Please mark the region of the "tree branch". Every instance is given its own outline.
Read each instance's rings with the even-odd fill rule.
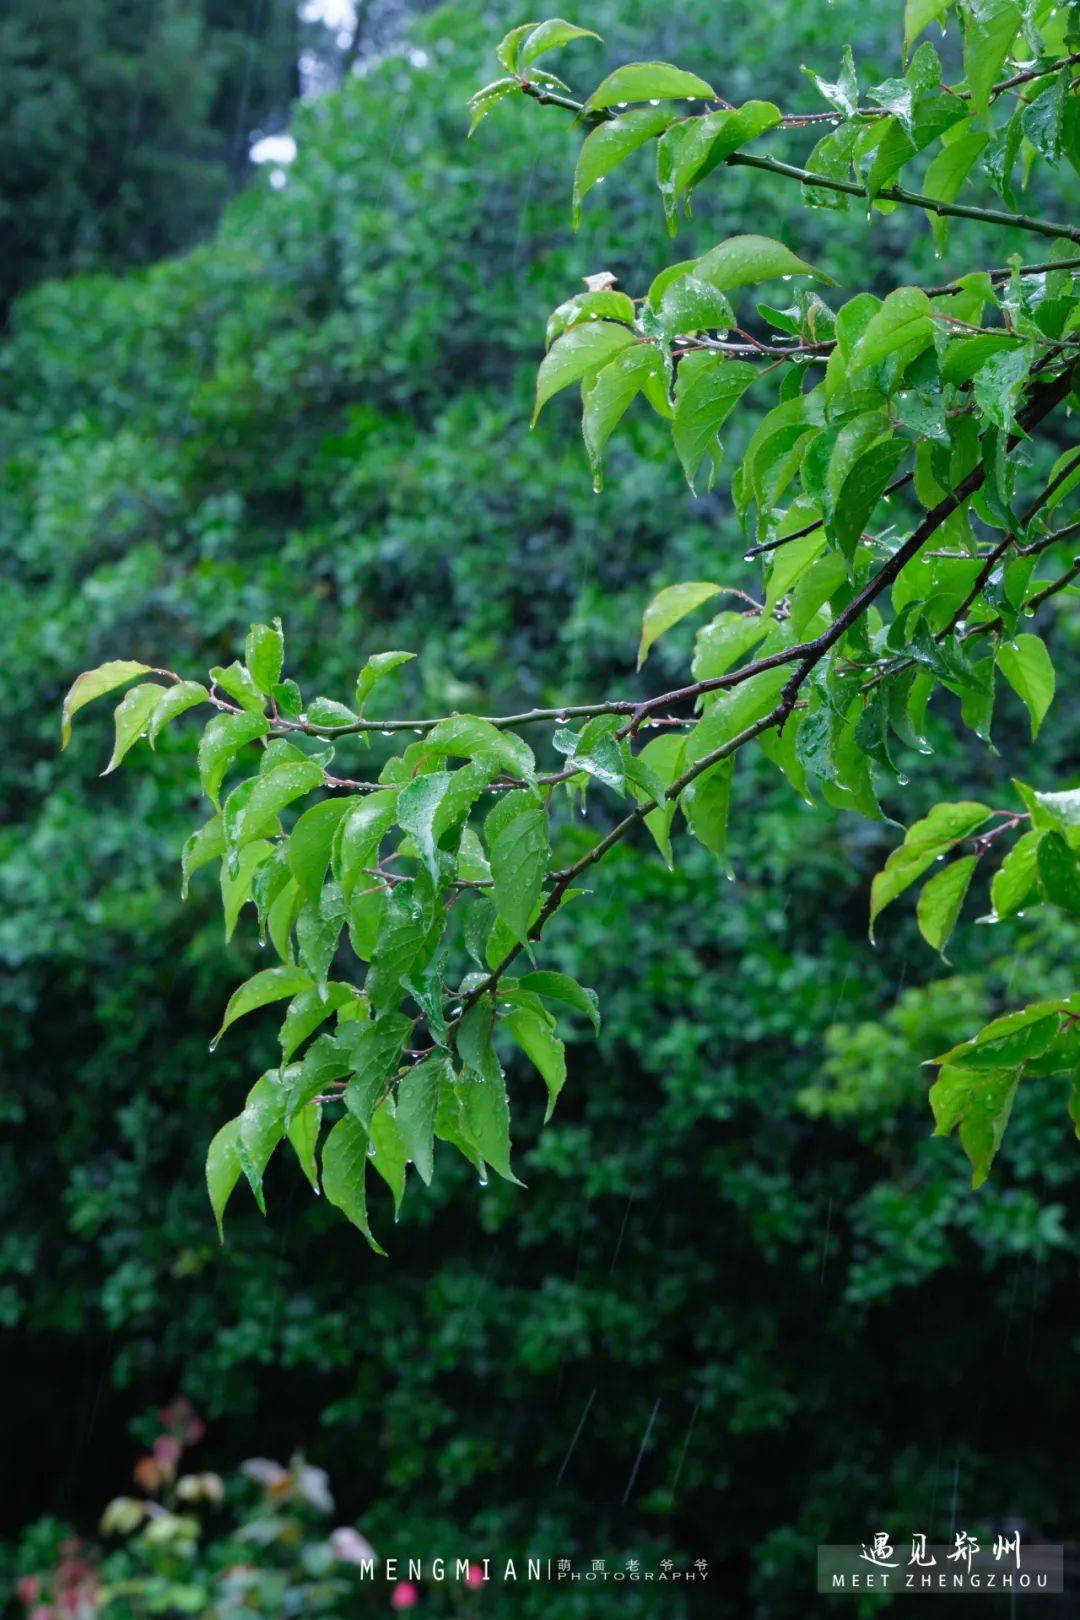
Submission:
[[[917,207],[936,215],[980,220],[1000,227],[1020,229],[1053,238],[1061,238],[1080,243],[1080,227],[1036,218],[1032,216],[941,200],[898,186],[886,186],[872,194],[864,184],[819,174],[776,159],[737,151],[724,160],[730,166],[749,167],[798,180],[804,184],[874,201],[883,199]]]
[[[777,703],[767,714],[695,762],[669,785],[663,798],[674,802],[697,777],[766,731],[782,727],[794,709],[800,687],[827,653],[896,579],[936,530],[985,480],[985,468],[980,464],[951,492],[928,512],[909,538],[877,572],[821,635],[731,674],[744,680],[751,674],[797,660],[797,668],[784,687]],[[572,865],[560,872],[529,933],[529,940],[539,939],[548,920],[558,909],[567,890],[573,881],[617,844],[657,806],[650,801],[636,807]],[[1018,432],[1010,437],[1010,448],[1069,394],[1072,374],[1067,370],[1040,392],[1017,417]],[[497,966],[463,998],[456,1023],[481,997],[494,989],[525,946],[518,942],[504,956]],[[1035,605],[1080,574],[1080,558],[1030,604]],[[732,677],[720,677],[715,683],[697,683],[695,691],[736,682]]]
[[[1028,215],[946,201],[915,192],[901,186],[887,186],[872,194],[863,184],[813,172],[778,159],[736,151],[722,161],[729,166],[750,167],[797,180],[803,184],[872,200],[882,199],[917,207],[940,216],[974,219],[1004,227],[1011,227],[1054,238],[1062,238],[1080,243],[1080,227],[1039,219]],[[572,113],[583,122],[597,124],[618,117],[610,108],[587,111],[585,105],[571,97],[545,89],[523,78],[519,83],[522,91],[540,104],[557,106]]]

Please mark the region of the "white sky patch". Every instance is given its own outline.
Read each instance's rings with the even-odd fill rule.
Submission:
[[[272,163],[278,165],[291,163],[296,155],[296,143],[292,136],[286,133],[263,136],[255,141],[250,150],[251,161],[256,164]]]
[[[339,46],[343,48],[347,45],[355,25],[356,9],[353,0],[306,0],[301,9],[301,16],[304,21],[321,22],[335,32]]]

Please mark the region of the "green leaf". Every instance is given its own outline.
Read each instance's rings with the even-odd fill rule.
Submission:
[[[953,202],[959,194],[973,166],[986,147],[989,137],[985,131],[970,128],[964,123],[949,131],[938,153],[929,164],[920,189],[926,195],[945,202]],[[927,215],[938,252],[943,252],[947,241],[949,216],[928,211]]]
[[[305,811],[297,820],[287,843],[288,864],[302,894],[306,899],[317,901],[330,861],[332,847],[342,822],[358,808],[356,798],[342,797],[322,801]]]
[[[534,22],[527,22],[516,26],[507,33],[496,48],[495,53],[500,63],[508,73],[517,75],[521,49],[524,41],[539,25]]]
[[[364,705],[376,684],[394,670],[417,656],[411,652],[394,650],[374,654],[365,663],[357,679],[355,695],[355,704],[358,711],[362,713]]]
[[[676,115],[673,109],[664,107],[643,107],[628,112],[599,124],[589,133],[580,150],[573,182],[572,214],[574,229],[579,225],[583,200],[587,193],[621,162],[644,144],[664,131]]]
[[[496,912],[517,942],[525,943],[535,906],[541,892],[549,858],[547,811],[529,790],[518,790],[507,794],[488,815],[484,826],[494,887],[493,896]]]
[[[741,658],[761,641],[771,626],[764,616],[732,611],[720,613],[696,635],[692,672],[695,680],[709,680],[719,677],[738,664]],[[785,555],[792,548],[786,547],[777,555]]]
[[[551,18],[537,25],[525,39],[520,50],[519,65],[522,69],[542,55],[575,39],[588,38],[600,41],[601,36],[591,30],[574,25],[561,18]]]
[[[296,933],[299,958],[319,986],[324,987],[338,944],[345,917],[344,900],[338,885],[327,884],[317,902],[303,899],[296,888]]]
[[[1036,792],[1033,797],[1036,804],[1065,826],[1080,826],[1080,788],[1058,792]]]
[[[832,279],[796,255],[779,241],[759,235],[747,234],[735,236],[716,246],[696,262],[695,276],[722,291],[748,284],[800,274],[810,275],[832,284]]]
[[[582,427],[594,488],[598,493],[602,487],[602,457],[609,437],[636,396],[643,391],[660,414],[668,415],[666,372],[660,351],[651,345],[638,345],[619,355],[583,384],[583,410]]]
[[[1029,1005],[1017,1012],[1006,1014],[991,1021],[972,1039],[955,1046],[933,1061],[956,1068],[989,1070],[1014,1067],[1042,1054],[1058,1033],[1061,1012],[1069,1007],[1067,1003],[1043,1002]]]
[[[256,973],[237,989],[229,999],[221,1025],[211,1043],[211,1050],[215,1049],[227,1028],[245,1014],[277,1001],[290,998],[313,987],[309,975],[301,969],[293,966],[279,966]]]
[[[1037,859],[1038,845],[1043,834],[1041,829],[1033,829],[1023,834],[1006,856],[993,878],[991,886],[991,899],[995,918],[1003,919],[1017,912],[1032,894],[1037,882]]]
[[[302,902],[298,887],[294,879],[290,876],[269,906],[266,919],[266,930],[274,947],[282,961],[288,963],[293,960],[291,937]]]
[[[988,107],[991,89],[998,79],[1022,20],[1021,7],[1013,0],[969,0],[963,11],[964,35],[964,70],[973,105],[978,112],[985,113]]]
[[[659,637],[693,611],[720,593],[723,587],[712,582],[702,581],[685,581],[662,589],[649,601],[642,618],[642,628],[637,657],[637,667],[641,668],[652,646]]]
[[[265,699],[256,686],[247,668],[235,659],[228,667],[216,666],[210,669],[211,681],[244,709],[256,713],[262,713],[265,706]]]
[[[731,155],[768,130],[777,126],[782,116],[779,108],[768,102],[750,101],[738,108],[724,109],[703,115],[677,127],[681,136],[671,164],[670,181],[675,197],[688,193]]]
[[[373,1007],[380,1010],[393,1006],[400,1000],[402,979],[409,973],[423,948],[433,915],[425,906],[412,881],[395,884],[386,902],[365,986]]]
[[[222,780],[243,747],[258,738],[265,736],[269,729],[269,723],[263,714],[246,713],[218,715],[206,725],[198,750],[198,766],[202,790],[216,807],[220,808],[219,791]]]
[[[842,67],[836,82],[826,81],[805,65],[803,69],[827,102],[847,120],[855,116],[859,103],[859,90],[853,55],[850,45],[846,45],[844,51]],[[813,162],[808,167],[815,168]]]
[[[303,1172],[315,1192],[319,1193],[318,1171],[316,1159],[316,1150],[322,1119],[322,1104],[313,1101],[306,1104],[296,1112],[286,1128],[286,1134],[295,1152]]]
[[[1039,89],[1031,102],[1024,106],[1021,116],[1021,125],[1025,136],[1037,152],[1051,164],[1056,163],[1062,152],[1063,137],[1068,123],[1070,79],[1070,68],[1065,68]]]
[[[674,867],[671,830],[678,807],[677,800],[668,798],[666,792],[682,769],[685,739],[678,731],[668,731],[652,739],[627,765],[627,781],[637,802],[656,804],[644,817],[644,823],[668,867]],[[657,804],[657,787],[662,796]]]
[[[597,321],[573,327],[558,338],[544,358],[537,372],[535,405],[532,420],[534,424],[547,401],[556,393],[575,382],[592,376],[624,349],[636,341],[634,334],[624,328],[605,321]]]
[[[518,1008],[502,1019],[502,1026],[535,1066],[543,1078],[548,1089],[548,1102],[545,1114],[545,1123],[550,1119],[559,1094],[566,1080],[565,1047],[547,1018],[528,1008]]]
[[[469,1141],[485,1162],[506,1180],[521,1185],[510,1166],[509,1106],[504,1077],[492,1041],[493,1010],[488,1003],[477,1003],[463,1016],[457,1030],[457,1047],[464,1066],[458,1087],[464,1127]]]
[[[467,103],[470,119],[468,134],[470,136],[487,115],[509,94],[519,89],[519,80],[515,77],[502,77],[484,86],[470,97]]]
[[[322,1158],[322,1175],[323,1191],[329,1203],[342,1210],[345,1215],[363,1234],[374,1251],[381,1256],[386,1254],[374,1237],[368,1223],[365,1180],[368,1157],[368,1137],[366,1131],[347,1114],[331,1130],[325,1142]]]
[[[321,728],[341,728],[354,726],[358,716],[344,704],[332,699],[320,696],[313,699],[306,707],[304,717],[310,723]]]
[[[725,870],[730,870],[727,858],[727,825],[735,760],[730,757],[721,760],[706,769],[683,790],[679,800],[690,829],[702,845],[718,858]],[[687,740],[685,766],[694,763],[693,750],[697,745],[692,735]],[[701,745],[701,753],[711,751]]]
[[[619,719],[613,715],[598,715],[589,720],[578,735],[568,728],[559,728],[553,736],[553,746],[567,758],[568,768],[579,769],[620,794],[626,791],[625,773],[622,751],[614,734],[619,728]]]
[[[181,861],[182,882],[181,887],[181,899],[187,899],[190,879],[194,872],[223,855],[225,849],[223,828],[220,816],[215,816],[186,840],[182,848]]]
[[[148,739],[153,747],[164,727],[181,714],[201,703],[210,701],[209,692],[201,683],[190,681],[181,681],[167,688],[153,709],[147,733]]]
[[[286,1126],[290,1124],[300,1110],[335,1082],[347,1077],[351,1071],[351,1062],[336,1036],[322,1034],[311,1044],[300,1063],[290,1065],[281,1071],[285,1077],[287,1095],[285,1112]]]
[[[322,766],[312,759],[293,759],[281,764],[258,777],[248,795],[238,802],[232,794],[226,802],[223,815],[227,844],[239,844],[247,830],[261,828],[268,818],[275,815],[288,805],[323,784],[325,774]]]
[[[934,323],[930,316],[931,304],[926,294],[919,288],[901,286],[888,295],[866,325],[851,354],[849,370],[854,372],[879,362],[901,349],[916,352],[933,342]]]
[[[366,1131],[370,1123],[371,1117],[400,1062],[405,1043],[412,1029],[412,1021],[402,1014],[390,1011],[371,1023],[352,1023],[345,1025],[339,1034],[338,1044],[352,1065],[353,1074],[345,1095],[346,1106]]]
[[[1015,413],[1022,399],[1031,371],[1032,365],[1039,351],[1033,343],[1001,350],[993,355],[979,368],[974,377],[973,390],[976,402],[986,420],[1006,431],[1012,431],[1015,424]]]
[[[594,319],[614,320],[626,325],[633,325],[635,318],[635,305],[626,294],[608,287],[575,295],[557,306],[548,319],[544,341],[547,347],[561,334],[577,324]]]
[[[961,1143],[973,1168],[972,1185],[975,1189],[985,1182],[1007,1125],[1018,1083],[1018,1077],[1013,1070],[995,1071],[968,1071],[943,1068],[929,1095],[936,1123],[935,1135],[944,1136],[958,1128]]]
[[[669,343],[678,337],[689,337],[701,331],[715,331],[724,334],[735,324],[735,315],[726,294],[689,271],[666,282],[655,314],[650,306],[642,314],[642,326],[650,335],[654,335],[658,326],[660,336]]]
[[[873,939],[874,924],[881,911],[927,870],[936,859],[973,834],[991,815],[990,808],[978,802],[962,801],[937,804],[928,814],[909,828],[902,843],[889,857],[883,870],[874,877],[871,890],[870,935]]]
[[[765,609],[768,614],[813,565],[827,544],[824,527],[818,526],[775,551],[769,572]],[[806,526],[807,513],[805,509],[790,508],[777,536],[782,539],[789,520],[792,532]],[[730,615],[740,623],[753,625],[755,621],[742,615]],[[760,618],[756,621],[761,633],[765,628]]]
[[[269,696],[281,678],[284,659],[284,639],[280,619],[276,619],[272,626],[258,623],[252,625],[245,640],[245,663],[252,680],[260,692]]]
[[[626,64],[609,74],[593,92],[585,103],[585,113],[626,103],[659,101],[683,98],[713,100],[717,94],[710,85],[698,76],[662,61],[645,61]]]
[[[432,753],[467,758],[486,756],[496,760],[511,773],[529,780],[535,775],[535,759],[531,749],[521,738],[492,724],[489,720],[469,714],[455,714],[439,722],[428,734],[425,740],[425,748]]]
[[[207,1187],[220,1241],[224,1243],[223,1218],[227,1203],[242,1173],[239,1149],[240,1118],[234,1118],[222,1127],[213,1138],[208,1149],[205,1168]]]
[[[260,1211],[265,1215],[266,1209],[262,1181],[269,1160],[285,1132],[286,1091],[277,1070],[271,1070],[262,1076],[251,1089],[240,1117],[239,1152],[241,1165],[251,1187]]]
[[[845,555],[850,559],[884,492],[911,447],[903,438],[886,435],[876,440],[858,458],[838,490],[832,505],[830,525],[835,538]]]
[[[942,18],[954,0],[906,0],[904,11],[904,51],[906,55],[915,39],[923,32],[930,22]]]
[[[708,489],[719,464],[721,453],[717,432],[758,374],[758,369],[749,363],[726,359],[718,354],[699,351],[687,354],[680,360],[676,375],[672,429],[674,445],[692,493],[696,494],[695,481],[703,459],[709,457]]]
[[[349,801],[354,807],[342,826],[335,856],[335,870],[341,882],[345,900],[349,901],[361,880],[371,883],[364,869],[375,865],[382,839],[395,823],[397,792],[388,790],[365,795],[359,802]]]
[[[441,771],[417,777],[400,790],[397,807],[397,820],[402,829],[413,837],[425,865],[434,880],[438,881],[439,869],[435,824],[437,815],[453,782],[453,772]]]
[[[564,1004],[583,1014],[590,1022],[595,1032],[599,1034],[600,1018],[598,999],[594,991],[581,985],[569,975],[551,970],[537,970],[525,974],[518,982],[521,990]]]
[[[1038,872],[1049,901],[1075,915],[1080,917],[1080,859],[1059,832],[1051,831],[1044,834],[1038,847],[1037,858]]]
[[[290,1003],[278,1034],[282,1055],[282,1065],[287,1064],[300,1045],[328,1018],[342,1007],[359,1007],[361,1000],[360,993],[353,985],[332,980],[325,986],[325,995],[315,986],[302,990]]]
[[[387,1098],[373,1114],[368,1131],[371,1148],[371,1163],[392,1192],[396,1219],[404,1195],[406,1180],[407,1150],[391,1101]]]
[[[165,690],[159,683],[145,682],[131,689],[117,706],[114,715],[115,737],[111,757],[102,775],[109,774],[117,767],[134,744],[146,731],[154,711]]]
[[[425,1185],[430,1185],[433,1173],[433,1148],[435,1123],[441,1084],[454,1076],[446,1054],[435,1054],[419,1062],[399,1082],[397,1102],[397,1122],[406,1153],[413,1163]]]
[[[1001,643],[996,654],[997,667],[1028,709],[1033,740],[1037,735],[1055,693],[1055,670],[1049,654],[1043,641],[1036,635],[1024,633],[1016,636],[1013,640]]]
[[[923,888],[917,904],[917,923],[923,938],[944,956],[945,947],[954,928],[978,860],[976,855],[967,855],[952,861],[930,879]]]
[[[91,701],[125,684],[136,676],[155,672],[151,666],[128,660],[112,660],[80,674],[69,689],[63,703],[61,722],[61,747],[65,749],[70,739],[72,722],[75,714]]]

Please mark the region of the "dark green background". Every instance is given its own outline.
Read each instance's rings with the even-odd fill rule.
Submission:
[[[866,943],[868,883],[897,831],[802,807],[763,761],[740,770],[732,826],[735,884],[685,840],[674,876],[643,843],[616,851],[551,937],[549,958],[598,988],[606,1020],[600,1041],[572,1049],[570,1082],[546,1131],[535,1078],[511,1074],[521,1189],[477,1183],[449,1157],[392,1231],[386,1204],[373,1213],[392,1258],[381,1262],[281,1164],[268,1175],[269,1221],[239,1192],[219,1251],[201,1181],[206,1141],[273,1055],[272,1020],[250,1020],[210,1056],[207,1043],[231,987],[260,963],[250,923],[227,952],[208,874],[180,905],[177,851],[198,819],[191,732],[181,728],[104,781],[109,706],[80,718],[69,754],[57,758],[57,704],[76,671],[118,655],[197,673],[235,654],[248,621],[281,613],[303,687],[346,699],[363,657],[386,646],[419,651],[399,687],[413,711],[514,708],[668,685],[684,671],[690,631],[666,637],[640,681],[630,674],[640,612],[652,589],[681,578],[748,579],[726,488],[694,503],[661,436],[640,418],[613,444],[606,493],[592,494],[572,403],[557,402],[529,434],[530,385],[549,308],[604,268],[638,293],[663,263],[745,228],[778,234],[853,290],[1001,262],[1017,244],[960,224],[939,267],[919,216],[802,212],[798,192],[741,169],[713,177],[673,250],[641,158],[592,196],[577,237],[567,227],[575,137],[558,114],[508,103],[466,145],[463,101],[495,68],[489,45],[518,12],[458,4],[412,22],[404,49],[294,115],[299,156],[280,192],[263,175],[229,207],[211,241],[154,268],[45,283],[15,302],[0,357],[3,780],[0,883],[5,1136],[0,1153],[2,1370],[12,1457],[3,1516],[8,1536],[44,1512],[87,1526],[129,1476],[132,1419],[183,1389],[207,1418],[206,1466],[305,1446],[378,1549],[711,1560],[715,1583],[700,1613],[806,1615],[815,1543],[924,1529],[931,1540],[1019,1516],[1032,1539],[1069,1540],[1080,1483],[1075,1444],[1076,1266],[1067,1228],[1077,1151],[1056,1089],[1022,1094],[991,1182],[975,1196],[957,1145],[930,1139],[924,1060],[1000,1007],[1065,984],[1074,940],[1044,918],[959,930],[949,967],[923,947],[902,901]],[[897,64],[899,5],[657,6],[609,0],[575,16],[608,41],[567,51],[564,70],[586,87],[620,57],[665,56],[705,72],[727,98],[814,104],[800,61],[832,73],[849,37],[871,83]],[[1008,775],[1060,787],[1078,767],[1066,697],[1033,751],[1018,702],[1001,698],[995,760],[965,741],[946,701],[934,713],[935,753],[886,804],[904,822],[942,795],[1006,802]],[[226,161],[197,198],[153,160],[144,192],[163,222],[130,242],[134,261],[192,240],[236,177]],[[80,257],[30,241],[7,269],[12,285],[126,255],[124,227]],[[556,1600],[541,1587],[514,1600],[517,1614],[654,1613],[647,1594]],[[25,203],[16,175],[47,154],[18,112],[18,80],[2,207]],[[1063,616],[1051,627],[1061,691],[1075,690],[1077,628]],[[73,178],[88,160],[81,125],[65,131],[48,166]],[[78,241],[92,243],[102,205],[91,187],[72,199]],[[293,69],[260,43],[256,77],[269,97]],[[656,1420],[629,1500],[627,1484],[652,1410]],[[673,1595],[663,1613],[698,1612]]]

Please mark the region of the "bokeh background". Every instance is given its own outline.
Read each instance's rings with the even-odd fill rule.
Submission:
[[[117,655],[198,673],[233,656],[250,619],[285,618],[291,670],[308,689],[346,697],[361,661],[384,646],[416,649],[402,687],[414,712],[549,704],[636,687],[631,667],[640,612],[652,589],[681,578],[749,579],[726,489],[693,501],[659,432],[643,417],[612,443],[607,490],[592,494],[573,405],[555,404],[529,433],[531,381],[549,308],[604,269],[638,292],[659,266],[745,228],[781,236],[852,289],[955,274],[1022,246],[960,221],[940,265],[918,215],[802,211],[798,191],[738,168],[710,181],[672,251],[642,158],[591,195],[580,233],[569,231],[569,184],[577,138],[560,115],[508,101],[465,143],[465,98],[497,70],[490,46],[522,14],[508,3],[297,10],[291,0],[239,7],[208,0],[10,0],[0,8],[0,221],[6,325],[0,345],[0,714],[0,1040],[5,1078],[0,1156],[4,1571],[26,1571],[62,1523],[88,1535],[155,1428],[154,1410],[183,1393],[207,1425],[192,1466],[217,1469],[300,1450],[330,1474],[338,1522],[355,1522],[379,1551],[710,1562],[708,1590],[421,1594],[422,1613],[807,1615],[815,1543],[1021,1525],[1026,1539],[1075,1538],[1077,1266],[1068,1224],[1080,1162],[1059,1094],[1027,1089],[989,1184],[973,1195],[958,1147],[931,1138],[923,1061],[1005,1004],[1065,988],[1076,939],[1043,917],[959,929],[948,965],[924,948],[903,903],[867,944],[867,885],[897,832],[801,805],[763,761],[741,771],[732,822],[733,884],[688,840],[671,875],[645,843],[618,849],[596,874],[593,897],[551,934],[551,960],[597,987],[606,1018],[600,1040],[572,1048],[570,1081],[546,1130],[536,1083],[511,1073],[523,1189],[477,1183],[461,1161],[407,1201],[382,1262],[283,1165],[270,1170],[268,1221],[238,1192],[220,1250],[202,1186],[205,1144],[274,1053],[270,1021],[251,1020],[210,1056],[207,1041],[231,987],[259,965],[253,926],[225,950],[215,885],[204,872],[181,904],[177,852],[199,819],[191,732],[177,726],[137,767],[101,781],[109,712],[88,711],[61,761],[56,707],[76,671]],[[618,59],[659,56],[705,72],[729,99],[814,105],[802,61],[832,75],[849,38],[869,83],[897,68],[899,4],[593,0],[571,16],[606,36],[566,51],[562,71],[586,87]],[[1001,698],[994,758],[971,746],[945,704],[931,714],[934,751],[886,808],[906,823],[939,796],[1000,796],[1010,774],[1047,788],[1075,781],[1078,623],[1065,606],[1051,627],[1061,695],[1035,751],[1018,701]],[[685,668],[689,629],[653,653],[649,690]],[[389,1612],[383,1587],[346,1612]]]

